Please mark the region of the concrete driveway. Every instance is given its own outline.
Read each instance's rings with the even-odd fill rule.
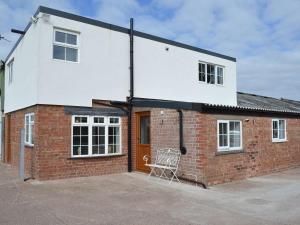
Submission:
[[[135,173],[128,173],[96,177],[68,179],[42,182],[34,181],[20,182],[15,178],[16,174],[8,165],[0,164],[0,224],[10,224],[14,225],[21,224],[35,225],[40,224],[73,224],[183,224],[224,225],[269,224],[296,225],[300,224],[300,168],[287,171],[280,173],[212,187],[208,190],[185,184],[175,183],[169,186],[166,181],[161,181],[154,178],[147,180],[146,175]]]

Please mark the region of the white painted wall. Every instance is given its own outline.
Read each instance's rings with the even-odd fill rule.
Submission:
[[[7,88],[6,99],[6,113],[35,104],[52,104],[59,105],[92,106],[92,99],[115,100],[125,101],[129,93],[129,35],[124,33],[114,31],[75,21],[66,19],[51,15],[47,21],[40,19],[37,24],[31,27],[13,54],[15,58],[15,80],[13,86]],[[159,99],[232,105],[236,105],[236,63],[231,61],[189,50],[138,37],[135,37],[134,43],[135,77],[135,97]],[[79,32],[79,63],[52,60],[53,32],[54,27]],[[211,85],[198,82],[198,60],[225,66],[225,77],[224,86]],[[169,51],[165,51],[165,47],[169,47]]]
[[[135,96],[138,97],[159,99],[183,101],[219,104],[228,105],[236,105],[236,63],[231,61],[182,48],[173,46],[139,37],[135,37]],[[203,82],[199,82],[198,77],[198,61],[207,62],[225,67],[224,78],[224,86],[208,84]],[[168,51],[165,50],[168,46]]]
[[[13,53],[9,58],[6,63],[5,74],[5,97],[4,108],[5,112],[9,112],[23,108],[33,105],[37,103],[37,88],[38,82],[37,82],[39,70],[39,45],[40,41],[39,34],[40,24],[32,25],[24,36],[18,46]],[[7,63],[12,59],[14,59],[13,72],[13,82],[10,84],[8,84],[8,68]]]
[[[79,106],[92,106],[92,99],[115,100],[125,101],[129,93],[129,35],[74,21],[60,18],[55,16],[51,16],[49,23],[44,23],[41,29],[40,39],[41,43],[40,54],[40,68],[38,92],[38,102],[44,104],[70,105]],[[67,29],[79,32],[79,63],[61,61],[52,59],[53,27]]]

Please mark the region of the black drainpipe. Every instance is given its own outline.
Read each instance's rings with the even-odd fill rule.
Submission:
[[[130,96],[128,99],[128,172],[131,172],[132,170],[132,132],[131,134],[132,126],[132,102],[134,95],[134,66],[133,59],[134,61],[133,52],[133,29],[134,21],[132,17],[130,20]]]
[[[185,155],[187,151],[187,149],[182,145],[184,145],[183,134],[183,114],[182,110],[179,109],[177,110],[179,114],[179,134],[180,150],[182,155]]]

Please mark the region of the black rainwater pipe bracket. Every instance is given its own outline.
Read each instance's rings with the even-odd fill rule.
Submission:
[[[188,152],[187,151],[186,147],[184,147],[183,132],[183,114],[182,110],[179,109],[177,110],[179,114],[179,141],[181,154],[184,155]]]

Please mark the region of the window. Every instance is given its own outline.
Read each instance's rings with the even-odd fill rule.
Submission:
[[[221,67],[217,67],[217,84],[223,85],[223,68]]]
[[[242,148],[242,132],[241,121],[232,121],[220,120],[222,121],[218,121],[218,150],[221,151],[237,150],[241,150]]]
[[[13,81],[13,70],[14,60],[12,59],[8,64],[8,84],[11,84]]]
[[[207,64],[207,83],[214,84],[215,84],[215,66],[213,65]]]
[[[121,139],[120,117],[90,116],[72,116],[72,157],[89,156],[96,156],[117,154],[121,153]]]
[[[53,59],[57,59],[67,61],[78,62],[78,34],[65,31],[58,30],[54,30],[54,34],[53,53]]]
[[[198,70],[199,74],[199,81],[203,82],[207,82],[209,84],[214,84],[223,85],[224,81],[224,67],[218,66],[211,64],[210,64],[199,62],[198,66],[199,66]]]
[[[283,119],[273,119],[272,122],[272,141],[275,142],[279,142],[286,141],[286,121]]]
[[[29,113],[31,114],[26,114],[25,117],[25,144],[32,146],[34,145],[34,113]]]
[[[199,81],[205,82],[206,80],[206,64],[200,63],[199,64]]]

